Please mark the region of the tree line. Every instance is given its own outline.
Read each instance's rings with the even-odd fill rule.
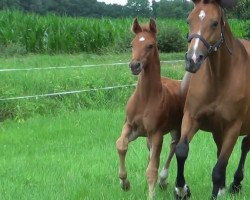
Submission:
[[[123,6],[115,4],[106,4],[102,2],[98,2],[97,0],[1,0],[0,5],[0,10],[7,9],[14,9],[21,10],[25,12],[32,12],[44,15],[48,13],[54,13],[58,15],[65,15],[70,16],[97,17],[95,18],[106,17],[118,18],[125,17],[133,17],[137,16],[146,17],[169,18],[182,19],[187,17],[189,12],[193,7],[193,3],[185,0],[163,0],[157,1],[153,0],[151,5],[149,0],[128,0],[127,4]],[[231,18],[248,19],[250,18],[250,0],[238,0],[237,5],[231,10],[227,10],[228,14]]]

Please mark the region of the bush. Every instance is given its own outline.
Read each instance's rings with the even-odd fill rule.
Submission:
[[[249,21],[245,24],[245,28],[246,38],[249,39],[250,39],[250,21]]]
[[[186,45],[187,43],[179,28],[172,26],[163,26],[159,28],[158,39],[158,45],[161,52],[180,52],[185,50],[186,49]]]
[[[10,43],[6,45],[0,45],[0,56],[6,56],[4,57],[8,56],[23,55],[27,54],[27,50],[26,50],[25,46],[21,45],[17,43],[16,44],[11,42],[12,43]]]

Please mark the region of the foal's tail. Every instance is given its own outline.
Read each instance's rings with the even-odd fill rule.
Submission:
[[[181,97],[183,105],[183,108],[186,100],[187,93],[189,88],[189,85],[192,74],[188,72],[186,72],[184,76],[182,81],[181,82],[181,86],[180,91],[181,89],[180,93],[181,91]]]

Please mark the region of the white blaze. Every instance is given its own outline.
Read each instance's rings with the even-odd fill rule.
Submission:
[[[204,10],[201,10],[200,14],[199,15],[200,20],[203,21],[206,16],[206,14]]]
[[[194,52],[192,58],[194,62],[195,63],[196,63],[197,57],[196,52],[199,45],[200,40],[201,39],[197,38],[195,40],[194,48]],[[201,31],[197,31],[199,32],[196,34],[200,35],[201,33]]]
[[[141,42],[145,41],[145,38],[144,37],[140,37],[139,40]]]

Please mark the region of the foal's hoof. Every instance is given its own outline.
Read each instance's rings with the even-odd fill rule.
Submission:
[[[237,185],[234,183],[233,182],[230,186],[229,192],[232,194],[237,194],[241,191],[242,187],[242,185],[241,184]]]
[[[166,180],[160,180],[159,182],[159,186],[162,190],[166,190],[168,184]]]
[[[128,191],[130,188],[130,183],[127,179],[125,180],[121,180],[120,183],[121,187],[124,191]]]
[[[191,197],[191,193],[189,188],[186,184],[183,188],[177,187],[175,187],[174,196],[175,194],[175,199],[178,200],[187,200]]]

